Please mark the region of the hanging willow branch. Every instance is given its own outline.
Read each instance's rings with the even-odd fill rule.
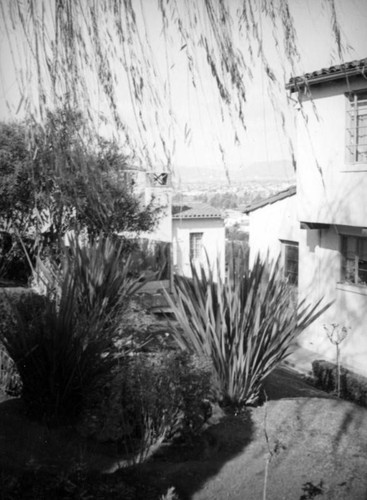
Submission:
[[[174,81],[187,79],[176,73],[176,62],[186,59],[187,78],[195,92],[216,93],[220,120],[232,126],[234,141],[238,143],[246,124],[245,108],[247,89],[255,62],[259,61],[271,86],[280,81],[276,67],[281,63],[284,78],[290,76],[286,66],[294,73],[298,68],[297,37],[289,0],[158,0],[156,4],[149,0],[26,0],[20,1],[2,0],[0,27],[6,35],[11,51],[24,113],[41,122],[49,110],[66,107],[83,109],[93,126],[118,134],[125,144],[151,166],[157,163],[170,167],[180,126],[176,119],[175,104],[178,91]],[[334,0],[324,0],[330,10],[331,26],[339,57],[343,57],[343,43]],[[272,59],[276,47],[277,60]]]

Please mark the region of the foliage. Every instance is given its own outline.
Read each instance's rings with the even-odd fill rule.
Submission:
[[[157,280],[165,280],[169,279],[170,275],[171,248],[172,244],[170,242],[158,241],[154,241],[142,238],[137,241],[136,247],[132,250],[131,257],[134,265],[138,271],[150,274]]]
[[[216,283],[211,269],[207,272],[203,266],[199,270],[192,264],[192,279],[176,276],[174,298],[167,296],[180,328],[172,324],[173,333],[180,347],[211,359],[221,395],[224,402],[239,405],[256,403],[262,383],[266,376],[285,359],[296,336],[324,311],[326,307],[320,308],[321,301],[311,307],[301,302],[297,308],[290,307],[290,291],[287,283],[282,280],[279,265],[272,267],[258,258],[250,271],[242,273],[236,272],[235,266],[231,265],[229,272],[229,278],[225,281],[220,277]]]
[[[16,396],[20,395],[21,391],[21,382],[17,371],[13,361],[9,356],[3,345],[0,342],[0,391],[11,396]]]
[[[242,241],[248,248],[249,235],[248,231],[246,232],[242,230],[239,223],[237,223],[232,226],[228,227],[226,227],[225,235],[227,240],[234,241]]]
[[[246,272],[249,268],[249,246],[245,243],[241,241],[226,241],[225,252],[225,259],[226,273],[230,273],[238,275],[241,275]]]
[[[158,500],[161,488],[137,479],[131,480],[127,477],[115,474],[105,474],[88,472],[83,464],[70,464],[69,470],[65,471],[46,470],[42,468],[38,470],[24,470],[19,473],[0,471],[0,484],[1,498],[8,500],[16,500],[24,497],[26,491],[28,500],[36,500],[50,498],[61,499],[81,499],[86,500],[95,499],[128,500]]]
[[[87,411],[81,431],[87,435],[91,435],[102,441],[115,441],[135,454],[134,460],[143,460],[150,451],[165,439],[177,434],[186,438],[190,438],[199,432],[208,416],[208,399],[211,395],[211,369],[208,361],[182,353],[171,351],[164,351],[150,354],[139,353],[127,358],[122,359],[119,367],[110,383],[101,387],[102,394],[97,395],[95,408]]]
[[[33,263],[34,261],[33,248],[33,241],[29,238],[23,238],[22,242],[13,234],[9,232],[0,230],[0,287],[7,286],[22,286],[27,285],[31,276],[31,268],[28,260],[29,257]],[[24,250],[25,248],[28,255],[28,259]]]
[[[7,260],[14,260],[20,247],[18,236],[26,243],[27,251],[31,257],[43,247],[43,255],[58,249],[63,236],[71,229],[77,231],[86,230],[91,238],[101,233],[108,234],[116,232],[131,231],[138,232],[148,230],[154,225],[159,211],[151,204],[143,208],[141,201],[124,181],[123,174],[128,165],[128,158],[116,144],[91,133],[81,112],[66,107],[48,114],[42,127],[31,122],[15,123],[0,123],[0,172],[2,180],[0,187],[0,213],[1,229],[12,241],[6,253]],[[4,266],[4,255],[1,255],[0,268]]]
[[[312,364],[313,375],[317,386],[326,391],[333,392],[337,389],[338,381],[338,377],[340,377],[339,384],[339,393],[342,398],[352,401],[362,406],[367,407],[367,381],[366,377],[356,374],[341,366],[339,375],[337,365],[327,361],[321,360],[315,360]]]
[[[74,420],[88,403],[97,387],[107,380],[115,363],[116,348],[115,343],[117,338],[124,305],[130,297],[141,285],[138,279],[129,277],[129,262],[124,264],[121,260],[121,246],[116,246],[109,238],[101,239],[90,246],[82,247],[77,239],[71,240],[69,248],[64,248],[62,265],[56,263],[51,270],[42,265],[42,278],[47,283],[47,293],[45,297],[24,296],[24,300],[18,302],[15,308],[16,329],[2,329],[0,338],[17,368],[22,382],[22,396],[31,412],[35,417],[53,421]]]

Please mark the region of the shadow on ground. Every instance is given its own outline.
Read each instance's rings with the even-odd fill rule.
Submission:
[[[240,415],[227,415],[217,424],[210,427],[190,445],[171,445],[157,453],[150,462],[144,465],[136,472],[150,482],[159,483],[163,492],[173,485],[181,500],[188,500],[211,478],[215,477],[226,463],[242,453],[253,439],[253,426],[250,412],[246,412]]]
[[[81,462],[85,464],[88,470],[92,471],[90,480],[97,482],[114,483],[124,483],[132,487],[135,492],[134,499],[157,499],[174,485],[182,500],[189,499],[209,479],[218,474],[225,463],[244,451],[252,436],[252,423],[249,411],[239,416],[223,414],[216,419],[218,423],[209,427],[198,437],[189,444],[166,444],[146,463],[138,467],[122,468],[113,473],[101,474],[102,471],[115,470],[121,458],[113,444],[99,444],[83,438],[71,427],[51,429],[29,420],[25,414],[23,404],[19,398],[0,400],[0,473],[8,471],[16,475],[26,475],[26,482],[43,470],[47,473],[61,474]],[[146,491],[151,491],[152,495],[147,495]]]
[[[109,474],[94,474],[92,481],[124,483],[134,488],[135,495],[129,498],[158,500],[170,487],[174,486],[181,500],[189,500],[193,498],[206,498],[208,484],[215,484],[225,478],[226,488],[243,491],[243,486],[240,480],[245,469],[248,475],[247,483],[251,477],[250,469],[255,467],[252,480],[262,482],[265,447],[262,427],[264,408],[257,408],[238,415],[221,415],[203,434],[187,446],[178,443],[165,445],[146,463],[138,467],[121,469]],[[81,438],[72,428],[50,429],[30,421],[25,417],[21,401],[16,399],[0,402],[0,467],[5,466],[20,470],[36,468],[41,464],[51,470],[58,471],[82,459],[91,471],[115,470],[114,464],[118,463],[116,448],[108,444],[102,445]],[[292,450],[294,441],[288,443],[289,437],[296,433],[302,443],[314,433],[317,439],[318,428],[312,429],[303,422],[307,405],[321,403],[321,399],[331,399],[329,395],[307,383],[306,378],[289,368],[283,367],[274,371],[267,379],[264,386],[266,397],[270,403],[268,416],[269,434],[285,443],[287,449]],[[351,427],[350,421],[344,421],[338,428],[340,434],[334,444],[339,449],[345,431]],[[285,451],[277,460],[286,459]],[[234,469],[238,461],[240,473]],[[233,476],[228,485],[228,474]],[[329,401],[329,406],[339,402]],[[321,413],[315,407],[315,414]],[[147,494],[148,490],[153,492],[151,496]],[[307,475],[304,482],[312,477]]]

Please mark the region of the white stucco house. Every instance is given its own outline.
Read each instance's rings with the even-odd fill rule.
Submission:
[[[132,171],[127,180],[136,194],[140,196],[143,204],[148,204],[151,200],[160,210],[158,222],[153,230],[139,235],[141,252],[137,252],[138,258],[147,264],[154,264],[151,257],[155,255],[158,259],[156,263],[161,267],[163,262],[163,274],[145,284],[141,291],[142,294],[146,294],[146,304],[151,310],[160,311],[168,311],[164,291],[170,292],[173,282],[173,275],[176,274],[191,277],[191,260],[198,264],[208,264],[217,277],[219,272],[224,277],[225,261],[225,235],[224,218],[221,212],[207,204],[195,203],[189,205],[172,205],[172,185],[169,173],[140,172]]]
[[[351,328],[349,337],[343,342],[341,350],[343,364],[358,372],[367,375],[367,77],[367,59],[352,62],[293,78],[288,83],[287,88],[293,96],[298,98],[296,137],[297,149],[297,211],[304,241],[299,248],[299,295],[313,301],[323,296],[326,301],[333,301],[332,306],[302,336],[301,341],[304,346],[328,358],[334,358],[335,349],[326,337],[323,326],[335,323]]]
[[[305,298],[312,303],[322,297],[326,303],[332,302],[331,307],[303,333],[299,340],[302,346],[315,353],[315,358],[335,360],[335,348],[328,339],[324,328],[336,323],[350,328],[350,333],[341,346],[341,360],[344,366],[360,374],[367,375],[367,58],[313,72],[291,79],[286,87],[295,100],[295,136],[297,171],[296,194],[262,206],[250,212],[250,244],[260,251],[268,243],[272,253],[280,252],[283,239],[298,242],[298,290],[299,300]]]
[[[221,212],[217,209],[202,203],[185,205],[177,205],[172,207],[172,234],[173,272],[185,276],[191,277],[191,269],[190,262],[206,265],[208,263],[217,277],[218,273],[224,278],[225,266],[225,233],[224,218]]]
[[[296,186],[292,186],[287,189],[265,199],[250,205],[245,209],[245,213],[249,215],[249,245],[250,249],[249,262],[251,268],[257,255],[264,259],[268,257],[272,262],[280,258],[284,274],[290,282],[296,284],[298,280],[298,251],[301,234],[300,225],[297,216]]]

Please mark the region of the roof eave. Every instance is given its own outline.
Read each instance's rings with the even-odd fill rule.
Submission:
[[[320,76],[301,79],[292,82],[288,82],[285,86],[286,90],[290,90],[292,92],[297,92],[307,86],[316,85],[322,83],[326,83],[337,80],[354,76],[363,75],[363,68],[353,68],[339,73],[320,75]]]

